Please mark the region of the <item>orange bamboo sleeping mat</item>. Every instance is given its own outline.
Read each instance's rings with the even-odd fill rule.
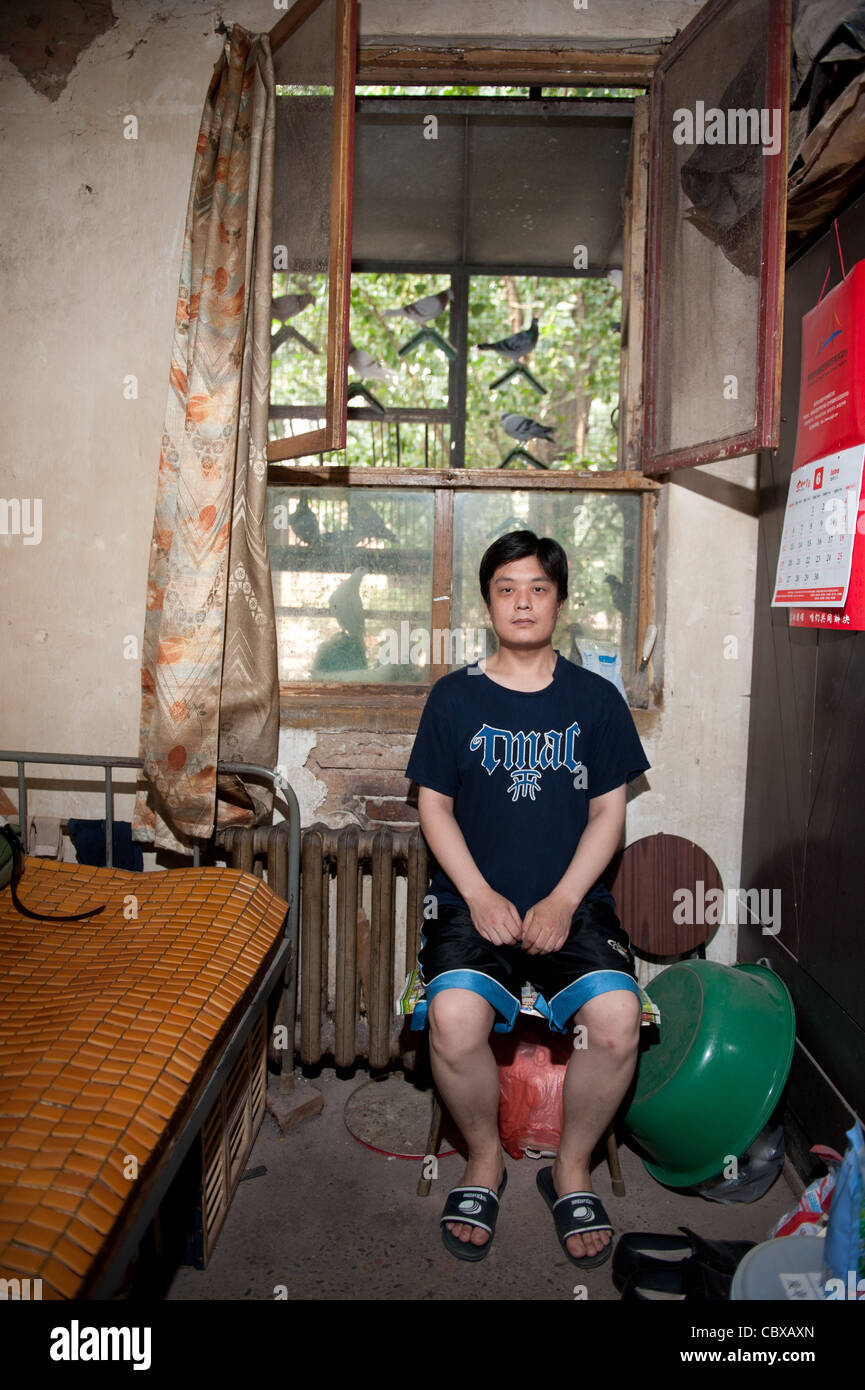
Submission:
[[[117,1232],[136,1183],[151,1181],[164,1149],[192,1105],[192,1095],[211,1071],[282,937],[287,905],[254,875],[218,868],[136,873],[28,858],[18,892],[23,904],[35,912],[74,913],[105,903],[105,912],[84,922],[34,922],[16,913],[8,887],[0,893],[0,1276],[42,1278],[42,1298],[75,1298],[100,1248]]]

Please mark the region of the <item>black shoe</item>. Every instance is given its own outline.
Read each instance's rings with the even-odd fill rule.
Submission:
[[[615,1286],[621,1291],[633,1276],[659,1271],[657,1286],[652,1292],[659,1296],[676,1294],[672,1280],[662,1277],[668,1273],[681,1273],[685,1265],[695,1266],[683,1279],[677,1294],[683,1297],[699,1283],[709,1298],[727,1298],[732,1275],[755,1241],[710,1241],[681,1226],[682,1236],[651,1233],[626,1233],[619,1241],[613,1256],[612,1275]],[[701,1279],[697,1278],[696,1270],[705,1271]]]

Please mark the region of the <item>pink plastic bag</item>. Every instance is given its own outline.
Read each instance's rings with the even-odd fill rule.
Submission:
[[[502,1145],[510,1156],[520,1158],[525,1150],[554,1153],[559,1147],[562,1121],[562,1092],[565,1069],[574,1047],[571,1034],[557,1035],[550,1033],[544,1023],[537,1025],[520,1019],[511,1035],[493,1034],[492,1048],[498,1064],[500,1085],[499,1127]]]

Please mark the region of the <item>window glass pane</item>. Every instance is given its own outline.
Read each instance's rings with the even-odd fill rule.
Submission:
[[[308,433],[324,425],[327,412],[327,380],[335,81],[335,52],[338,6],[335,0],[323,0],[278,50],[274,159],[275,171],[273,219],[273,290],[271,416],[269,432],[271,440]],[[318,406],[320,414],[313,419],[285,411]]]
[[[328,279],[327,274],[275,272],[273,278],[271,344],[271,399],[269,437],[275,439],[306,433],[324,424],[326,413],[327,383]]]
[[[320,681],[391,682],[428,680],[430,659],[428,634],[432,595],[433,493],[414,490],[270,487],[268,533],[277,624],[280,679],[285,682]]]
[[[726,453],[745,453],[753,449],[761,402],[774,373],[775,307],[771,304],[783,249],[783,201],[786,184],[783,110],[789,96],[771,97],[766,82],[781,62],[768,30],[777,7],[762,0],[733,0],[719,7],[689,41],[685,30],[682,52],[666,54],[654,83],[652,215],[649,250],[648,448],[652,472],[658,471],[657,457],[687,451],[674,466],[717,458]],[[761,349],[761,317],[770,316],[765,327],[767,349]]]
[[[521,447],[541,464],[557,469],[617,467],[617,433],[614,415],[619,399],[621,290],[606,279],[509,276],[490,278],[475,276],[470,283],[468,388],[466,466],[499,468],[512,451]],[[498,343],[531,326],[534,318],[538,318],[538,342],[520,362],[497,351],[479,350],[479,343]],[[515,438],[504,429],[503,415],[529,420],[548,428],[553,438]],[[518,454],[507,465],[509,469],[534,466]],[[512,368],[523,366],[533,379]]]
[[[484,551],[496,538],[513,530],[527,529],[559,541],[565,550],[569,566],[569,594],[554,635],[553,644],[564,656],[581,663],[580,645],[589,641],[600,642],[620,652],[625,680],[632,674],[635,649],[639,567],[640,497],[632,493],[544,493],[528,490],[488,494],[458,493],[455,498],[452,625],[469,633],[485,628],[488,652],[495,651],[496,643],[478,585],[478,567]]]

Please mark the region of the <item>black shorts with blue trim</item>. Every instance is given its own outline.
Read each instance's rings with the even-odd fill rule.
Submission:
[[[539,992],[533,1007],[546,1018],[552,1031],[563,1033],[582,1004],[604,993],[625,989],[639,996],[631,944],[613,908],[605,900],[587,900],[575,910],[567,940],[557,952],[530,955],[519,947],[494,945],[479,934],[464,907],[440,903],[436,920],[425,923],[418,960],[426,996],[418,1002],[412,1015],[411,1029],[419,1030],[425,1026],[429,1001],[446,988],[462,988],[478,993],[492,1004],[498,1016],[493,1029],[498,1032],[510,1032],[519,1013],[522,987],[528,980]]]

